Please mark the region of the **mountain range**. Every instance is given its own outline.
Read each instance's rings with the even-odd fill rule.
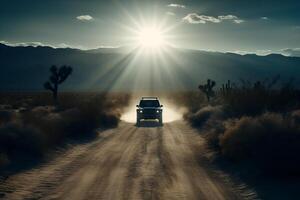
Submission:
[[[169,47],[161,50],[122,47],[118,48],[103,48],[88,50],[73,49],[69,48],[35,47],[14,47],[0,44],[0,78],[1,82],[0,87],[0,91],[36,91],[43,90],[43,84],[48,78],[50,74],[49,69],[52,65],[68,65],[73,67],[73,73],[62,86],[62,90],[79,91],[97,91],[110,90],[117,91],[172,90],[196,90],[199,83],[205,82],[209,78],[215,80],[219,86],[229,79],[237,83],[241,80],[253,81],[269,79],[280,74],[281,82],[287,81],[292,77],[296,79],[295,85],[299,83],[297,79],[300,74],[300,57],[289,57],[277,54],[272,54],[265,56],[259,56],[254,54],[242,55],[231,53],[212,52],[174,48]]]

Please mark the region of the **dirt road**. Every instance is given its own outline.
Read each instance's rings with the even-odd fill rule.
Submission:
[[[137,128],[133,124],[123,123],[116,129],[100,132],[98,138],[92,142],[75,146],[64,152],[48,163],[30,170],[11,176],[4,181],[0,182],[0,191],[2,198],[15,200],[22,199],[63,199],[78,200],[85,199],[89,200],[96,199],[186,199],[207,199],[211,200],[234,199],[242,198],[226,183],[212,172],[208,163],[203,160],[205,149],[204,139],[186,124],[180,121],[166,124],[162,127],[143,127]]]

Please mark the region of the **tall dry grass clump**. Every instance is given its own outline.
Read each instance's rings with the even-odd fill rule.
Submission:
[[[286,116],[276,113],[266,113],[256,117],[243,117],[227,124],[225,131],[220,137],[220,145],[222,154],[226,157],[236,162],[252,162],[266,172],[273,172],[287,174],[287,173],[294,174],[300,174],[300,159],[299,155],[300,149],[300,129],[299,124],[295,118],[290,114]]]
[[[243,165],[255,170],[259,169],[261,172],[285,176],[294,175],[300,175],[300,114],[300,92],[297,88],[293,87],[292,80],[279,86],[275,86],[279,78],[276,77],[270,80],[260,81],[253,83],[245,81],[238,85],[229,81],[221,86],[214,97],[209,101],[204,101],[195,95],[191,95],[186,98],[195,98],[192,100],[184,101],[188,111],[185,115],[185,119],[193,126],[199,129],[201,134],[207,139],[209,146],[215,150],[222,158],[226,158],[234,163],[243,163]]]
[[[233,84],[229,81],[224,85],[220,89],[218,96],[221,103],[227,108],[227,112],[232,115],[236,117],[240,117],[244,115],[252,116],[259,115],[267,111],[276,112],[285,112],[290,111],[296,109],[300,106],[300,91],[292,85],[293,79],[288,82],[276,87],[274,86],[278,80],[276,77],[274,79],[268,82],[266,81],[258,81],[254,83],[246,82],[245,81],[240,85]]]
[[[222,118],[224,113],[223,114],[223,110],[222,106],[213,106],[209,105],[199,109],[197,112],[193,113],[186,113],[184,117],[189,120],[192,125],[196,127],[200,127],[204,125],[210,124],[215,122],[215,120],[218,120]]]

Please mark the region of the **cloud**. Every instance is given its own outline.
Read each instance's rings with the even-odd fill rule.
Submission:
[[[181,8],[186,8],[186,6],[185,5],[177,4],[171,3],[173,4],[169,4],[168,7]]]
[[[2,44],[13,47],[30,47],[28,46],[35,47],[43,47],[60,48],[67,48],[82,49],[86,49],[86,48],[81,46],[77,46],[69,45],[64,43],[60,43],[55,45],[48,44],[40,42],[18,42],[14,43],[6,41],[0,41],[0,44]]]
[[[91,21],[95,19],[91,16],[89,15],[80,15],[82,16],[77,16],[76,19],[82,21]]]
[[[224,15],[226,16],[222,15],[217,17],[222,20],[229,20],[238,19],[238,17],[234,15]]]
[[[300,57],[300,48],[285,48],[287,49],[282,49],[281,51],[284,55],[289,56],[296,57]]]
[[[250,54],[254,54],[262,56],[264,56],[272,54],[280,54],[284,56],[296,57],[300,57],[300,48],[284,48],[286,49],[272,50],[262,50],[246,51],[242,50],[232,51],[230,52],[235,53],[242,55]]]
[[[223,21],[218,18],[216,18],[212,16],[200,15],[201,16],[197,16],[202,20],[208,22],[217,23],[221,23],[219,22]]]
[[[192,24],[204,24],[207,22],[203,20],[202,20],[200,16],[198,14],[194,13],[191,13],[189,14],[182,19],[184,22]]]
[[[235,51],[229,51],[229,52],[238,54],[242,55],[246,55],[253,54],[260,56],[266,56],[272,54],[279,54],[284,55],[283,53],[279,51],[267,50],[260,50],[248,51],[242,50],[239,50]]]
[[[25,47],[30,46],[34,47],[43,46],[48,46],[52,47],[51,45],[40,43],[42,42],[24,42],[12,43],[5,41],[0,41],[0,43],[5,45],[14,47],[19,46]]]
[[[191,13],[189,14],[183,18],[183,21],[191,24],[206,24],[208,22],[216,23],[220,23],[221,21],[220,19],[210,16],[203,15],[199,15],[195,13]]]
[[[225,51],[228,53],[233,53],[243,55],[251,54],[255,54],[255,52],[248,51],[242,50],[238,50],[234,51]]]
[[[236,19],[235,21],[234,19],[234,23],[239,24],[243,23],[244,22],[246,21],[240,19]]]
[[[175,16],[176,14],[172,12],[166,12],[166,14],[171,16]]]
[[[190,13],[182,19],[184,22],[192,24],[206,24],[207,22],[216,23],[220,23],[226,20],[230,20],[234,22],[235,23],[239,24],[244,22],[244,20],[238,18],[237,16],[233,15],[223,15],[216,17],[204,15],[199,15],[196,13]]]
[[[75,49],[86,50],[102,48],[109,49],[114,48],[118,48],[121,46],[111,46],[99,45],[93,48],[89,48],[79,45],[70,45],[65,43],[61,43],[55,44],[55,45],[38,42],[23,42],[13,43],[6,41],[0,41],[0,44],[3,44],[7,46],[16,47],[30,47],[28,46],[37,47],[49,47],[57,49],[58,48],[70,48]]]

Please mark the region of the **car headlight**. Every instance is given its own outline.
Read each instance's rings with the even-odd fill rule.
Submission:
[[[155,111],[158,113],[160,113],[160,110]]]
[[[139,110],[139,113],[143,113],[143,111],[141,110]]]

